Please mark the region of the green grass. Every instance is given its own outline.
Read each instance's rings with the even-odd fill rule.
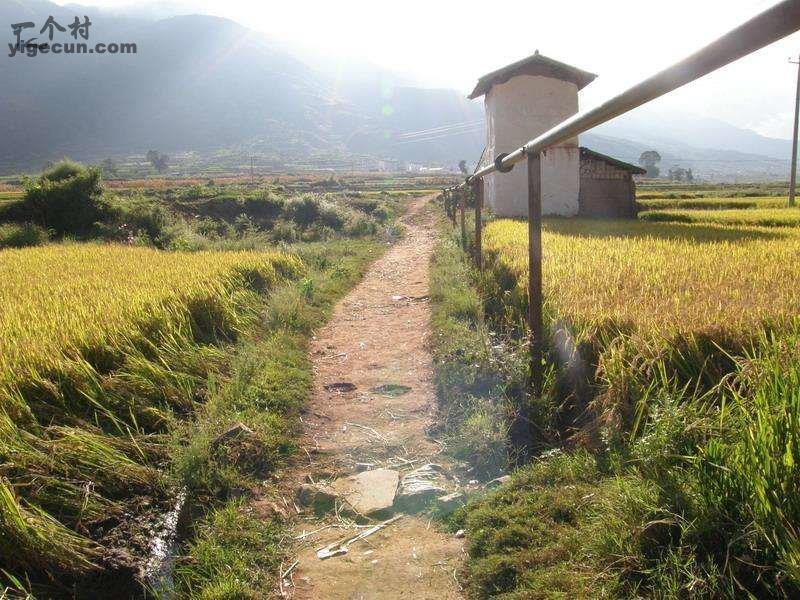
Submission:
[[[477,280],[454,236],[446,236],[437,246],[432,258],[430,291],[432,306],[433,351],[439,408],[439,425],[447,441],[452,455],[471,464],[476,475],[485,478],[496,476],[505,470],[508,464],[507,440],[508,436],[508,415],[513,409],[505,397],[508,383],[521,368],[520,361],[508,361],[508,355],[501,356],[489,341],[488,330],[483,323],[482,302],[476,288]]]
[[[644,221],[670,223],[703,224],[743,226],[775,228],[800,226],[800,208],[757,208],[753,209],[707,210],[650,210],[639,214],[639,218]]]
[[[270,474],[277,471],[294,451],[300,411],[311,391],[312,371],[306,350],[311,333],[326,321],[336,301],[360,279],[368,265],[382,250],[380,243],[367,241],[343,241],[324,244],[313,244],[294,248],[310,269],[305,278],[276,290],[268,300],[261,325],[237,345],[229,376],[209,386],[209,401],[197,412],[197,418],[176,435],[178,449],[174,463],[175,476],[189,491],[194,514],[205,514],[193,525],[193,533],[185,544],[175,576],[179,596],[193,598],[268,597],[277,578],[277,570],[287,550],[284,527],[280,521],[264,521],[253,514],[246,502],[231,500],[232,496],[250,497],[250,491],[259,488]],[[225,445],[215,445],[214,440],[234,423],[244,423],[255,434]]]
[[[239,599],[271,597],[280,565],[280,559],[285,553],[285,531],[280,523],[263,520],[241,501],[229,501],[212,510],[198,527],[194,538],[187,549],[186,554],[177,564],[175,574],[181,598],[212,599],[235,598]]]
[[[466,570],[468,598],[618,598],[624,594],[626,574],[636,567],[642,536],[641,525],[653,515],[657,494],[654,486],[635,476],[613,476],[601,471],[593,457],[586,453],[580,452],[570,455],[558,453],[516,471],[510,484],[470,504],[455,517],[451,526],[466,529],[469,542]]]
[[[800,456],[800,359],[797,333],[781,338],[764,337],[748,356],[737,357],[731,376],[713,393],[699,393],[658,377],[640,404],[642,417],[635,432],[629,432],[627,442],[609,450],[558,450],[545,453],[528,466],[516,471],[509,485],[474,501],[452,519],[451,527],[467,529],[469,559],[464,570],[469,598],[685,598],[794,598],[800,591],[800,539],[797,534],[800,507],[795,494]]]

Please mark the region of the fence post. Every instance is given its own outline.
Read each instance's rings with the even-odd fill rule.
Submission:
[[[543,383],[543,343],[544,333],[542,307],[542,270],[541,217],[542,213],[541,200],[541,155],[537,154],[527,156],[528,178],[529,247],[529,282],[528,286],[529,306],[528,316],[530,332],[530,363],[531,391],[532,395],[537,397],[541,395]]]
[[[457,224],[456,217],[456,204],[455,199],[456,191],[452,190],[449,195],[450,203],[450,219],[454,228]]]
[[[466,251],[467,245],[466,224],[465,219],[466,199],[469,187],[465,185],[460,188],[459,199],[459,210],[461,233],[462,248]]]
[[[476,178],[473,183],[475,196],[475,248],[474,257],[476,266],[479,271],[483,271],[482,240],[482,212],[484,197],[484,182],[483,178]]]

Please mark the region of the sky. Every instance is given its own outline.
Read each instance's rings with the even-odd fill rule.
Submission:
[[[468,93],[479,76],[538,51],[548,56],[598,74],[599,78],[581,93],[581,108],[591,107],[694,52],[741,23],[776,3],[776,0],[672,0],[660,3],[637,0],[580,0],[483,2],[442,0],[364,1],[342,0],[256,0],[176,0],[169,3],[152,2],[175,14],[201,13],[227,17],[278,40],[342,60],[354,57],[403,74],[424,86],[453,88]],[[800,34],[795,34],[654,103],[651,109],[684,112],[720,119],[774,137],[791,138],[797,70],[787,59],[800,53]],[[131,0],[79,0],[79,4],[118,8],[131,4]]]

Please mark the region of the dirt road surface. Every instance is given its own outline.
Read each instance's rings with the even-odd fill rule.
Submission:
[[[324,481],[362,469],[377,467],[395,469],[403,473],[430,462],[448,466],[440,444],[425,433],[433,419],[436,404],[429,340],[430,335],[428,294],[429,262],[436,238],[433,216],[425,208],[430,198],[416,199],[403,219],[406,235],[373,265],[360,284],[337,306],[328,325],[317,334],[311,349],[315,373],[315,390],[309,409],[304,416],[303,460],[294,475],[295,481]],[[461,598],[457,572],[463,556],[463,542],[442,531],[428,517],[407,515],[372,536],[353,544],[347,554],[320,561],[315,550],[339,539],[355,536],[361,531],[352,521],[334,513],[315,517],[306,511],[296,527],[298,565],[291,574],[285,594],[297,599],[388,599],[392,598],[445,599]],[[375,390],[388,384],[404,393],[395,396]]]

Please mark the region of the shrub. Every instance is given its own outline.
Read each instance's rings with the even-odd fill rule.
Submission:
[[[282,220],[277,220],[273,226],[271,233],[272,238],[276,241],[288,242],[291,243],[297,241],[299,238],[299,233],[296,226],[293,222]]]
[[[40,178],[53,182],[63,181],[84,173],[86,169],[83,165],[74,161],[68,159],[64,159],[43,172]]]
[[[175,219],[167,208],[163,204],[142,195],[123,200],[114,200],[112,204],[113,210],[112,221],[114,230],[108,234],[118,239],[123,233],[126,237],[144,235],[148,237],[150,241],[160,246],[159,241],[163,241],[166,230],[173,224]]]
[[[308,227],[318,220],[320,215],[320,203],[319,198],[313,195],[307,194],[302,196],[290,199],[286,204],[284,210],[286,217],[293,221],[302,227]]]
[[[49,241],[49,234],[44,228],[30,223],[20,224],[22,225],[10,224],[0,225],[0,248],[18,248],[42,245]]]
[[[51,230],[58,236],[72,235],[83,237],[92,233],[96,228],[96,223],[107,217],[110,211],[102,196],[101,176],[99,170],[85,167],[70,161],[63,161],[42,174],[35,183],[28,179],[25,183],[25,199],[16,208],[15,213],[19,220],[29,221]]]
[[[244,212],[250,217],[255,220],[271,220],[277,218],[283,210],[285,205],[285,200],[281,197],[269,191],[265,191],[253,196],[245,198],[244,205]]]

